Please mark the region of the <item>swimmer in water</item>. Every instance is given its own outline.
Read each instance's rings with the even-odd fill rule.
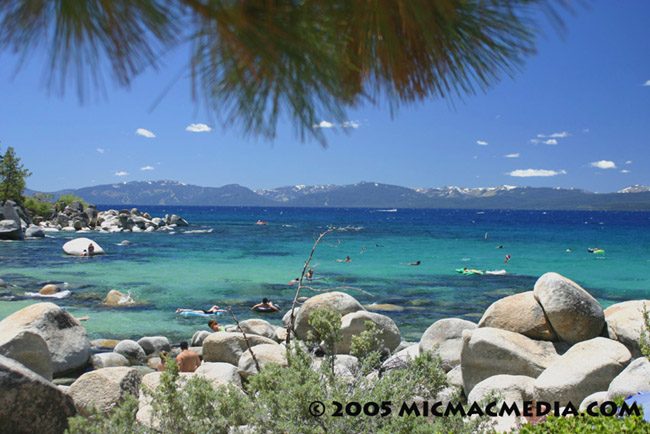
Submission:
[[[410,263],[407,265],[410,265],[417,266],[421,264],[421,261],[419,260],[414,263]]]
[[[274,311],[279,312],[279,308],[272,303],[274,302],[269,301],[266,297],[262,299],[262,303],[259,303],[253,306],[251,309],[254,310],[260,309],[265,310],[269,310],[269,309]]]

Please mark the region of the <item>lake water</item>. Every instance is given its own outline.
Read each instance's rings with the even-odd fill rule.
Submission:
[[[280,326],[282,314],[262,315],[249,310],[265,296],[279,304],[283,313],[289,308],[296,288],[287,283],[298,277],[317,236],[331,225],[361,228],[329,234],[317,249],[311,264],[318,279],[311,286],[323,290],[340,286],[359,288],[344,290],[364,304],[393,304],[405,309],[398,312],[381,312],[393,318],[405,339],[416,340],[436,320],[455,316],[477,322],[486,308],[500,297],[531,290],[537,278],[546,272],[555,271],[579,283],[605,306],[621,301],[650,297],[650,213],[641,212],[461,210],[197,207],[139,206],[154,217],[175,213],[185,218],[191,226],[170,232],[141,233],[85,234],[56,233],[44,239],[0,243],[0,277],[11,286],[0,289],[0,319],[38,300],[23,296],[25,292],[38,291],[46,281],[66,282],[72,296],[54,301],[76,316],[91,315],[85,323],[91,338],[138,338],[145,335],[164,335],[175,341],[189,339],[196,330],[207,330],[207,318],[175,316],[177,307],[208,309],[213,304],[230,305],[239,320],[258,316]],[[61,245],[78,235],[94,239],[108,254],[89,258],[65,256]],[[131,293],[138,303],[131,307],[111,308],[100,305],[110,288]],[[463,267],[507,273],[500,275],[461,275],[454,270]],[[586,249],[597,246],[605,250],[604,254],[591,254]],[[221,323],[232,323],[228,314],[217,318]],[[132,245],[117,246],[123,240],[130,240]],[[304,290],[303,296],[315,295],[314,291]],[[266,221],[268,225],[255,225],[258,220]],[[349,255],[350,262],[338,262]],[[407,265],[420,260],[420,266]],[[197,230],[210,232],[186,233]]]

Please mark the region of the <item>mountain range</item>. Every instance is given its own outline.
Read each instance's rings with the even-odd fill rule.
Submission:
[[[594,193],[587,190],[538,187],[517,187],[509,186],[473,188],[448,187],[432,188],[411,188],[372,182],[363,182],[347,185],[288,186],[271,189],[252,190],[236,184],[219,187],[203,187],[175,181],[164,180],[160,181],[138,181],[94,186],[52,192],[56,195],[71,193],[81,197],[87,202],[97,205],[160,205],[247,206],[328,207],[409,208],[523,209],[596,210],[650,210],[650,187],[637,185],[628,187],[615,193]],[[26,195],[32,195],[35,191],[27,190]]]

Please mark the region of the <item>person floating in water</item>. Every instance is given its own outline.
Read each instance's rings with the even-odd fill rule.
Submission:
[[[409,263],[408,265],[410,265],[417,266],[421,264],[421,261],[419,260],[413,263]]]
[[[351,262],[351,260],[350,256],[346,256],[346,258],[344,259],[337,259],[338,262]]]
[[[184,312],[189,312],[201,314],[201,313],[206,314],[214,314],[220,312],[226,312],[226,310],[224,309],[220,309],[218,305],[213,305],[210,309],[206,310],[200,309],[196,309],[178,308],[175,313],[178,314]]]
[[[273,311],[278,312],[281,310],[265,297],[264,299],[263,297],[262,303],[259,303],[255,305],[251,308],[252,310],[263,311]]]
[[[308,280],[312,280],[313,278],[314,271],[311,267],[307,272],[305,276]]]

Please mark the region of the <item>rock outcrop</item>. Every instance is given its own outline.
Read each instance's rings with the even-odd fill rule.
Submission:
[[[53,384],[15,360],[0,355],[0,430],[9,433],[33,433],[60,434],[68,427],[67,418],[75,415],[75,409],[72,397],[65,393]]]
[[[309,325],[309,317],[312,312],[319,309],[327,309],[338,312],[343,316],[349,313],[365,310],[359,302],[350,295],[340,292],[332,292],[320,294],[310,298],[304,302],[295,319],[295,333],[297,338],[303,340],[307,340],[309,332],[314,332],[313,328]]]
[[[127,367],[109,367],[87,372],[80,377],[70,386],[69,393],[73,397],[75,406],[78,412],[83,415],[88,415],[91,408],[95,408],[105,413],[111,410],[123,400],[128,393],[138,397],[139,388],[142,379],[142,375],[138,370]]]
[[[469,321],[455,318],[450,318],[437,321],[430,326],[424,333],[419,344],[419,352],[423,353],[432,351],[441,358],[443,368],[446,372],[461,364],[461,353],[463,345],[463,332],[466,330],[472,330],[476,329],[477,325]]]
[[[59,375],[71,372],[84,367],[88,364],[91,352],[86,330],[79,322],[66,311],[53,303],[37,303],[22,309],[7,317],[0,322],[0,334],[6,331],[25,330],[30,331],[41,336],[47,345],[51,357],[53,374]]]
[[[534,287],[534,294],[544,310],[551,326],[560,340],[572,345],[578,342],[588,340],[601,335],[605,322],[604,312],[597,300],[581,287],[574,282],[556,273],[546,273],[537,280]]]
[[[478,327],[492,327],[515,332],[536,340],[556,341],[557,337],[549,322],[544,310],[535,297],[533,291],[530,291],[503,298],[495,302],[486,310],[478,324]]]

